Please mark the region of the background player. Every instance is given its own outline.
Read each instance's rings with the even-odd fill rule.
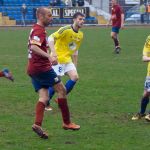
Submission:
[[[120,50],[121,50],[118,36],[119,32],[119,29],[124,27],[124,16],[123,11],[121,7],[117,2],[117,0],[112,0],[111,3],[112,1],[111,16],[111,17],[107,25],[109,25],[112,21],[112,25],[111,38],[113,39],[115,47],[115,53],[119,54]]]
[[[58,65],[54,65],[53,68],[59,77],[60,76],[67,75],[69,76],[69,80],[67,81],[65,85],[67,93],[68,94],[73,88],[77,81],[79,77],[78,78],[77,68],[76,70],[77,64],[78,54],[78,50],[83,39],[83,34],[79,29],[83,26],[85,17],[82,13],[78,12],[74,14],[73,19],[73,24],[62,27],[57,31],[49,36],[48,42],[52,52],[52,54],[57,56],[58,60]],[[50,100],[53,97],[54,93],[55,93],[53,88],[51,86],[49,89]],[[48,105],[46,108],[46,110],[51,110],[51,108],[48,103]]]
[[[66,129],[76,130],[80,129],[80,126],[73,123],[71,123],[69,109],[67,104],[66,93],[65,88],[63,84],[57,76],[53,69],[51,67],[51,63],[56,65],[57,61],[56,56],[52,54],[52,56],[50,56],[48,50],[48,46],[45,28],[47,26],[51,23],[52,19],[52,15],[50,11],[50,9],[44,7],[38,8],[36,14],[37,18],[37,22],[32,28],[29,36],[28,49],[28,63],[27,72],[30,77],[31,77],[32,83],[34,87],[36,92],[38,92],[39,98],[39,99],[36,105],[35,121],[32,127],[33,131],[39,136],[42,138],[46,139],[48,138],[48,134],[41,128],[44,116],[45,105],[46,105],[49,98],[48,91],[49,86],[53,86],[56,91],[58,95],[58,105],[61,111],[63,120],[63,128]]]
[[[143,51],[143,60],[144,62],[148,62],[147,73],[146,80],[145,78],[144,92],[141,100],[140,111],[132,117],[132,120],[138,120],[142,118],[143,117],[145,117],[146,120],[150,121],[150,115],[149,113],[146,117],[145,115],[146,115],[145,113],[148,102],[149,104],[150,89],[150,37],[149,35],[145,43]]]

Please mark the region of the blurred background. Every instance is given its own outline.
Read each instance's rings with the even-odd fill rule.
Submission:
[[[0,0],[0,26],[27,26],[31,25],[36,22],[36,18],[35,13],[37,8],[41,6],[45,6],[49,7],[52,11],[53,17],[53,26],[61,24],[68,24],[72,23],[72,17],[75,12],[79,11],[85,14],[86,18],[85,23],[91,25],[105,25],[109,19],[110,18],[111,8],[111,0]],[[150,23],[150,0],[118,0],[119,3],[123,8],[125,15],[125,24],[141,24],[146,25]]]

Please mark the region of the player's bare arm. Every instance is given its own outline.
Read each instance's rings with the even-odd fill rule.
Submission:
[[[51,60],[53,65],[57,65],[58,63],[58,61],[56,51],[54,45],[55,42],[53,37],[51,36],[49,36],[48,40],[48,44],[50,48],[51,54],[51,56],[52,60]]]
[[[123,30],[124,26],[124,14],[121,14],[121,27]]]
[[[111,25],[112,18],[110,16],[110,18],[106,25],[108,27],[110,25]]]
[[[72,60],[74,64],[76,67],[77,69],[78,56],[78,51],[74,51],[76,52],[72,55]]]
[[[31,50],[33,51],[37,54],[44,57],[48,58],[50,61],[51,59],[50,55],[42,50],[36,45],[31,45]]]
[[[150,62],[150,57],[149,57],[145,55],[143,55],[142,60],[145,62]]]
[[[50,48],[51,52],[51,54],[53,57],[57,57],[56,51],[54,45],[55,42],[53,37],[50,35],[48,38],[48,44]]]

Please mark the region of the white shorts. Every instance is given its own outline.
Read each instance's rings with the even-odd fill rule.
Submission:
[[[64,76],[65,74],[66,73],[72,70],[75,70],[76,72],[76,67],[75,66],[71,61],[70,63],[64,64],[60,64],[52,66],[52,67],[58,76]]]
[[[146,77],[144,85],[144,89],[148,91],[149,93],[150,91],[150,77]]]

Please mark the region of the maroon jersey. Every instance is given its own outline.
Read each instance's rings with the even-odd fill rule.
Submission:
[[[31,30],[29,37],[28,46],[28,62],[27,73],[30,75],[38,74],[42,72],[46,72],[46,71],[50,70],[51,66],[51,64],[48,58],[41,56],[37,54],[33,51],[31,49],[31,45],[36,45],[41,49],[46,52],[48,52],[48,46],[46,34],[45,28],[37,24],[35,24]]]
[[[111,14],[112,20],[112,26],[115,27],[119,27],[120,29],[121,25],[121,14],[123,14],[123,11],[121,7],[119,6],[121,5],[116,4],[118,5],[114,5],[112,8]]]

